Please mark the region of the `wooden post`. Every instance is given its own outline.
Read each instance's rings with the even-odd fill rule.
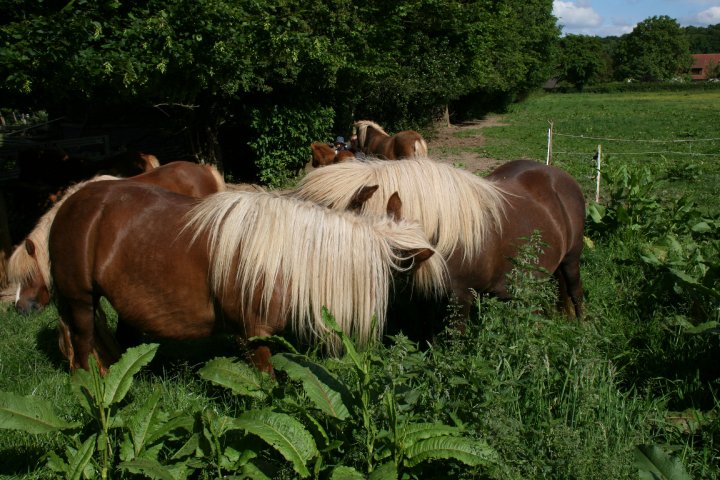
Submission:
[[[599,204],[600,194],[600,185],[601,169],[601,165],[602,149],[600,143],[597,147],[597,152],[596,157],[597,155],[596,186],[596,191],[595,202]]]
[[[548,131],[547,150],[546,165],[550,165],[552,158],[552,140],[553,126],[553,122],[549,121],[550,126],[549,127]]]

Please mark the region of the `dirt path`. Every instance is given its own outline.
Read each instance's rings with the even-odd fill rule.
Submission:
[[[460,166],[474,173],[482,173],[493,169],[503,162],[483,156],[483,147],[486,138],[482,135],[482,129],[489,126],[503,125],[501,116],[488,116],[483,119],[450,126],[436,126],[432,136],[428,140],[429,157],[435,160]]]

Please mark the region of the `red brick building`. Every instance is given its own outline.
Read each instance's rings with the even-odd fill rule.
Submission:
[[[693,64],[690,72],[692,80],[707,80],[709,72],[718,65],[720,64],[720,53],[716,53],[712,54],[692,54]]]

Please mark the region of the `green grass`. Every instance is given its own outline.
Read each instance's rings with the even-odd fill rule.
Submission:
[[[508,125],[484,128],[482,132],[487,139],[483,155],[504,160],[527,158],[546,161],[549,122],[553,123],[553,156],[552,163],[571,172],[589,192],[593,192],[596,163],[593,158],[598,146],[602,145],[602,160],[608,164],[626,163],[646,167],[657,173],[659,180],[658,189],[676,195],[681,192],[688,193],[700,203],[713,205],[720,191],[720,131],[717,127],[717,119],[720,112],[720,91],[670,92],[613,94],[539,94],[522,103],[513,105],[502,121]],[[651,141],[673,141],[682,143],[647,143]]]
[[[521,271],[514,276],[516,300],[507,303],[481,297],[476,318],[462,335],[451,328],[423,349],[400,336],[372,348],[370,414],[376,425],[386,425],[388,420],[382,397],[392,388],[399,418],[461,426],[465,434],[487,441],[502,461],[491,468],[468,468],[456,462],[436,461],[410,471],[408,478],[595,479],[639,478],[633,455],[637,445],[658,445],[695,478],[720,479],[720,334],[687,332],[679,320],[694,322],[692,305],[683,303],[682,295],[668,305],[661,302],[671,291],[648,292],[648,286],[662,285],[638,257],[644,245],[663,233],[661,224],[640,234],[636,224],[603,236],[593,230],[582,260],[582,275],[587,296],[585,321],[570,321],[553,313],[554,284],[536,281]],[[667,94],[591,94],[539,95],[513,107],[501,120],[508,125],[482,129],[487,141],[483,154],[506,160],[522,157],[544,160],[548,120],[553,120],[557,133],[618,138],[708,138],[718,135],[714,122],[720,109],[720,94],[704,92]],[[0,307],[0,390],[49,399],[64,419],[88,421],[87,413],[77,404],[69,388],[69,373],[57,350],[55,308],[25,317]],[[130,391],[130,399],[143,399],[160,389],[165,412],[211,411],[236,417],[255,404],[202,380],[196,371],[214,356],[242,356],[231,338],[219,336],[199,342],[163,342],[153,362],[141,372]],[[662,200],[683,193],[691,194],[710,215],[720,215],[717,199],[720,163],[716,157],[665,156],[621,156],[617,144],[602,145],[611,166],[626,162],[649,168],[657,180],[652,191]],[[65,446],[58,435],[32,435],[0,429],[0,478],[55,478],[42,457],[50,450],[61,452]],[[554,161],[578,178],[590,198],[593,192],[591,159],[558,153],[562,151],[594,151],[594,142],[558,136]],[[352,423],[342,448],[326,452],[325,464],[351,465],[359,469],[367,463],[360,422]],[[267,405],[307,421],[308,401],[293,382],[281,374],[273,397]],[[258,441],[259,457],[275,478],[296,478],[284,459]],[[350,360],[321,358],[307,353],[348,384],[354,381]],[[692,147],[709,153],[720,152],[717,143]],[[317,425],[334,432],[333,421],[323,417]],[[709,242],[720,243],[717,232],[708,232]],[[695,298],[718,307],[717,299]],[[645,146],[622,144],[622,151]],[[697,236],[694,240],[706,247],[706,237]]]

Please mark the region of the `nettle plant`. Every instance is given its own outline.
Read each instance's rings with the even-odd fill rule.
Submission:
[[[588,206],[587,229],[590,235],[606,238],[612,235],[632,253],[624,261],[642,268],[646,280],[642,297],[648,299],[648,306],[679,306],[681,311],[699,321],[708,321],[707,328],[714,328],[719,325],[720,315],[717,306],[720,294],[720,216],[716,213],[706,213],[695,203],[684,196],[677,198],[659,198],[652,189],[657,180],[647,168],[620,165],[605,172],[603,178],[610,189],[609,200],[604,204],[594,203]]]
[[[121,478],[134,474],[163,479],[181,479],[196,474],[219,478],[234,475],[244,478],[313,477],[390,479],[417,478],[426,462],[449,462],[480,470],[501,464],[498,455],[485,441],[468,435],[464,427],[423,420],[404,402],[408,393],[397,388],[404,382],[395,369],[392,374],[383,366],[386,361],[371,349],[361,352],[339,328],[330,314],[324,310],[324,319],[342,341],[346,355],[332,364],[337,374],[307,356],[299,354],[284,339],[273,339],[286,345],[290,352],[273,355],[272,362],[282,381],[278,381],[235,358],[216,358],[206,363],[198,372],[202,378],[237,395],[249,398],[254,406],[235,417],[220,414],[210,407],[190,413],[165,412],[159,392],[147,397],[126,401],[135,376],[155,355],[158,344],[147,344],[129,349],[103,378],[92,357],[89,371],[77,370],[71,377],[73,391],[92,420],[86,425],[68,422],[56,414],[48,401],[0,392],[0,424],[4,428],[39,434],[58,432],[66,438],[64,451],[48,453],[47,466],[62,478]]]

